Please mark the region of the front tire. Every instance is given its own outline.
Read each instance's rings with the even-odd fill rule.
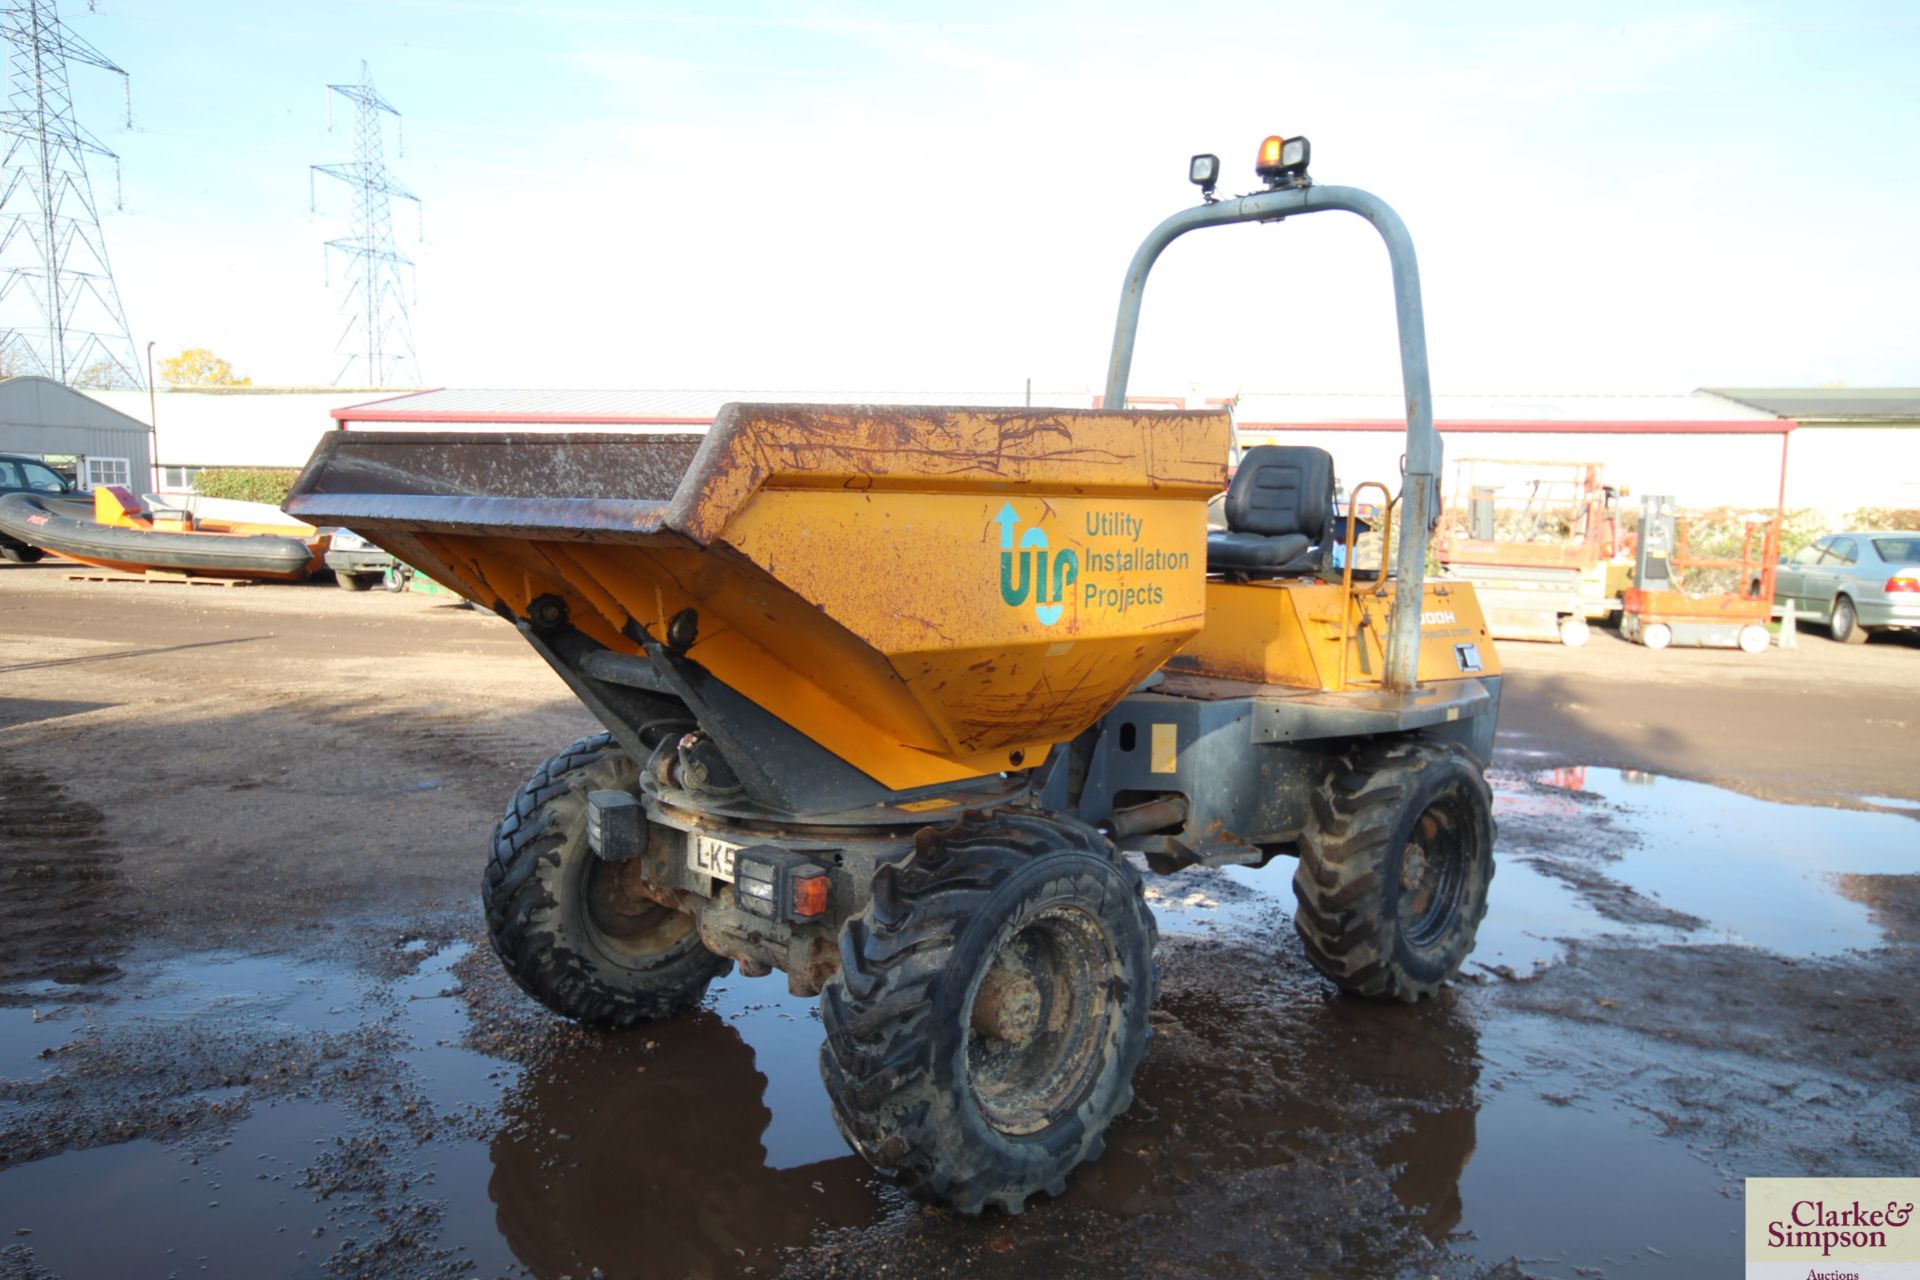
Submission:
[[[1072,1168],[1101,1154],[1106,1128],[1132,1101],[1132,1077],[1145,1052],[1157,979],[1153,956],[1156,933],[1138,875],[1100,834],[1072,819],[1004,811],[921,833],[911,857],[876,874],[871,904],[841,932],[841,968],[822,991],[822,1073],[842,1134],[875,1169],[898,1179],[915,1195],[976,1215],[992,1204],[1017,1215],[1037,1190],[1059,1195]]]
[[[338,586],[346,591],[361,592],[369,590],[379,578],[375,575],[335,571],[335,579]]]
[[[0,557],[12,563],[27,564],[36,563],[43,559],[45,553],[42,549],[23,544],[16,546],[0,546]]]
[[[1836,598],[1830,618],[1830,635],[1836,641],[1851,645],[1864,645],[1869,638],[1867,630],[1859,624],[1857,610],[1849,597],[1842,595]]]
[[[639,861],[609,862],[592,853],[585,836],[586,796],[592,790],[632,788],[637,776],[637,764],[606,733],[577,741],[545,763],[517,793],[496,829],[481,894],[493,947],[516,984],[550,1010],[590,1025],[618,1029],[684,1012],[698,1003],[712,979],[728,970],[729,962],[704,948],[693,919],[644,897],[629,879],[639,872]]]
[[[1473,948],[1494,871],[1491,793],[1479,765],[1458,745],[1438,741],[1405,738],[1365,741],[1334,761],[1313,800],[1313,814],[1300,839],[1300,856],[1293,883],[1297,902],[1295,927],[1315,968],[1353,995],[1410,1002],[1432,995],[1457,974]]]

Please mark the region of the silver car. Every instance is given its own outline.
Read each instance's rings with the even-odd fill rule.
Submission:
[[[1897,628],[1920,628],[1920,532],[1850,531],[1827,535],[1782,561],[1776,576],[1775,598],[1782,604],[1791,601],[1798,617],[1826,623],[1834,640],[1852,644],[1863,644],[1872,632]]]

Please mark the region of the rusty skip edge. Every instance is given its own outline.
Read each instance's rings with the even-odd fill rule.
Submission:
[[[853,475],[937,484],[965,476],[969,483],[1023,483],[1004,469],[1025,462],[1038,424],[1053,423],[1070,440],[1070,411],[729,404],[706,434],[328,432],[291,488],[284,510],[311,523],[396,531],[412,528],[478,534],[600,536],[678,534],[701,546],[711,543],[753,492],[780,473],[846,470]],[[1002,442],[1016,449],[956,454],[936,447],[949,419],[961,414],[998,423]],[[1176,446],[1173,473],[1155,481],[1206,488],[1225,461],[1183,457]],[[1195,412],[1154,414],[1153,432],[1179,442],[1183,428],[1215,415]],[[754,429],[776,422],[792,434],[785,440],[767,439]],[[938,458],[940,473],[924,474],[927,458]],[[1077,453],[1070,443],[1052,455]]]
[[[663,527],[671,498],[702,442],[699,436],[567,434],[333,432],[324,437],[291,488],[284,509],[311,523],[479,533],[528,533],[571,530],[644,533]]]

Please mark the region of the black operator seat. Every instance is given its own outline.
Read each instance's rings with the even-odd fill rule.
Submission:
[[[1208,572],[1257,577],[1300,576],[1319,572],[1335,499],[1332,457],[1323,449],[1307,446],[1260,445],[1245,452],[1224,499],[1227,531],[1209,531],[1207,549]]]

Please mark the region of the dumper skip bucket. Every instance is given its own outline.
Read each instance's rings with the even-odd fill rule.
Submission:
[[[702,435],[329,433],[299,478],[285,508],[305,521],[350,527],[479,604],[518,621],[563,606],[569,625],[605,649],[638,660],[662,647],[896,794],[1037,765],[1105,712],[1200,630],[1204,614],[1206,501],[1224,487],[1229,424],[1225,413],[993,410],[733,404]]]

